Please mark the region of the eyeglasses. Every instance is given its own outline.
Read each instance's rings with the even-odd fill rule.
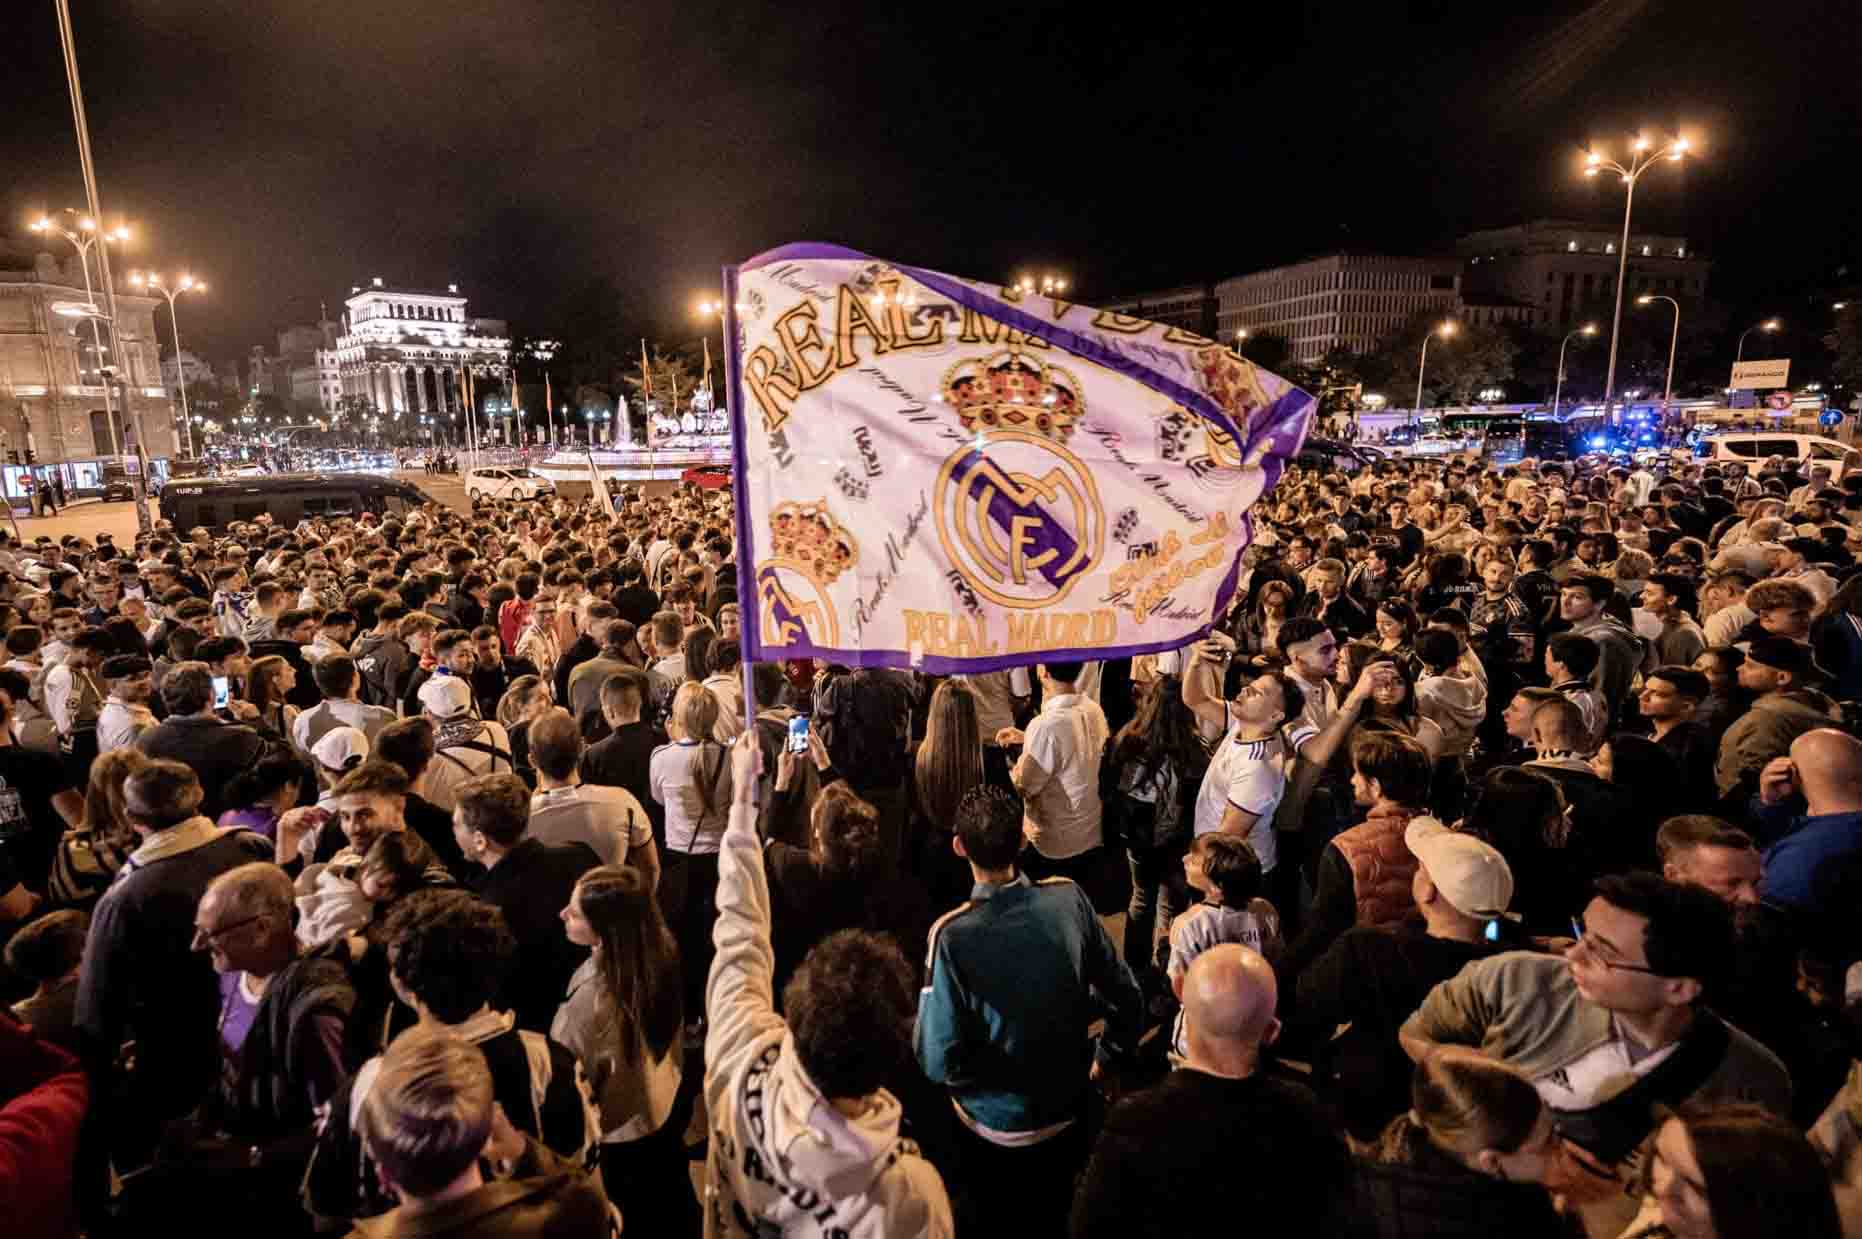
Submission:
[[[194,930],[194,943],[204,942],[210,945],[216,945],[228,933],[265,918],[262,914],[245,918],[214,930],[208,930],[197,925]]]
[[[1574,916],[1571,921],[1572,934],[1575,940],[1571,950],[1575,952],[1580,950],[1608,970],[1634,972],[1652,976],[1664,976],[1665,974],[1646,966],[1634,965],[1612,959],[1600,953],[1586,934],[1581,916]]]

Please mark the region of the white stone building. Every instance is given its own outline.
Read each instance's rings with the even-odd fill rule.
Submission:
[[[343,330],[331,353],[337,376],[338,398],[359,397],[384,419],[408,415],[457,413],[465,410],[468,369],[475,383],[491,378],[503,382],[509,370],[510,342],[508,336],[485,334],[492,321],[474,319],[467,311],[467,300],[452,284],[443,292],[386,287],[378,277],[367,287],[356,287],[346,302]],[[317,369],[326,371],[329,363],[320,357]]]

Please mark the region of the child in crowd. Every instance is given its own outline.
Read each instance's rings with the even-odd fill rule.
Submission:
[[[1250,843],[1237,836],[1214,833],[1197,837],[1183,861],[1187,884],[1202,895],[1202,902],[1175,918],[1171,927],[1167,973],[1174,992],[1180,1001],[1185,977],[1192,960],[1218,943],[1236,943],[1248,946],[1272,962],[1278,958],[1282,944],[1278,914],[1271,903],[1260,896],[1263,879],[1262,865]],[[1183,1018],[1179,1010],[1172,1033],[1171,1056],[1174,1066],[1185,1054]]]
[[[298,881],[300,918],[296,934],[307,949],[347,936],[365,935],[370,926],[382,923],[395,900],[421,887],[436,859],[419,835],[400,830],[379,836],[364,856],[347,847],[325,865],[308,867]]]

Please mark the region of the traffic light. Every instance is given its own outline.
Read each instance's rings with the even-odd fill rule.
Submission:
[[[27,444],[24,450],[25,462],[28,466],[36,462],[36,453],[31,445]]]
[[[8,450],[9,463],[16,465],[21,463],[20,453],[16,450]]]

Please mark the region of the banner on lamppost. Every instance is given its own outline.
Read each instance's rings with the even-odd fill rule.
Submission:
[[[938,675],[1055,660],[1103,659],[1175,648],[1204,635],[1235,597],[1255,503],[1271,490],[1311,426],[1314,398],[1212,341],[1183,330],[1026,292],[891,263],[833,246],[787,246],[725,271],[730,409],[745,660],[811,657],[853,666],[914,666]]]
[[[1778,388],[1788,386],[1790,359],[1772,359],[1767,360],[1742,361],[1733,366],[1729,387],[1735,389],[1751,389]]]

